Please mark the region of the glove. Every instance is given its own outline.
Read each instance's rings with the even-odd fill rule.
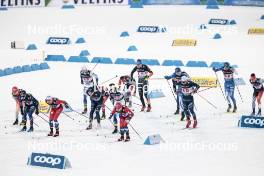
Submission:
[[[38,107],[35,112],[36,115],[39,115],[39,112]]]
[[[192,93],[197,93],[197,89],[194,89]]]
[[[148,74],[147,76],[144,77],[144,80],[148,80],[149,78]]]
[[[165,79],[168,80],[171,78],[168,76],[164,76]]]
[[[69,109],[70,108],[68,104],[69,103],[65,103],[64,105],[66,109]]]
[[[130,121],[131,120],[127,118],[126,120],[125,118],[125,122],[128,124]]]

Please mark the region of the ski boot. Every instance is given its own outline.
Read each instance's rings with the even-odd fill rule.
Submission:
[[[53,136],[53,128],[50,128],[50,131],[48,135],[46,136]]]
[[[261,116],[261,109],[259,108],[257,115],[257,116]]]
[[[86,129],[87,130],[91,130],[92,128],[92,123],[91,121]]]
[[[228,104],[227,112],[230,112],[231,106],[231,104]]]
[[[187,117],[187,121],[186,128],[189,128],[191,124],[191,122],[190,117]]]
[[[183,112],[181,112],[181,119],[179,120],[184,121],[185,115],[185,113]]]
[[[24,120],[22,120],[20,124],[22,126],[26,125],[26,121]]]
[[[148,105],[147,110],[147,112],[150,112],[152,107],[150,106],[152,105]]]
[[[23,132],[27,130],[27,128],[25,124],[22,129],[19,131]]]
[[[255,107],[250,115],[252,116],[255,116]]]
[[[26,131],[29,132],[33,132],[34,131],[33,126],[29,126],[31,127]]]
[[[118,133],[118,129],[115,125],[115,128],[113,132],[111,133],[114,134]]]
[[[198,123],[197,124],[197,120],[194,120],[193,127],[194,128],[196,128]]]
[[[146,107],[144,106],[142,106],[140,111],[143,112],[144,111]]]
[[[120,135],[122,136],[117,140],[120,141],[124,141],[124,135]]]
[[[237,109],[237,106],[235,105],[234,104],[233,113],[236,113]]]
[[[14,125],[18,125],[18,119],[16,119],[13,124]]]
[[[53,137],[58,137],[59,135],[59,129],[57,127],[55,134],[54,133]]]
[[[130,137],[129,134],[126,134],[126,137],[125,142],[129,142],[130,141]]]
[[[82,113],[82,114],[86,114],[87,112],[87,107],[85,107]]]
[[[101,120],[105,120],[106,118],[105,112],[103,112],[101,118]]]
[[[179,114],[179,110],[178,108],[174,114],[175,115]]]

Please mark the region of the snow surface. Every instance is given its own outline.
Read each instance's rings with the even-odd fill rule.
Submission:
[[[131,123],[144,139],[149,135],[160,133],[166,142],[160,145],[150,146],[143,145],[144,140],[140,139],[130,128],[132,141],[128,143],[119,143],[115,142],[119,135],[111,135],[112,128],[111,123],[106,120],[102,121],[102,129],[89,131],[84,130],[87,125],[86,119],[72,112],[68,114],[75,118],[75,122],[62,114],[60,120],[61,137],[57,138],[45,137],[49,130],[48,125],[41,119],[36,116],[35,121],[40,127],[35,127],[35,133],[18,133],[19,127],[13,127],[15,104],[10,91],[13,85],[23,88],[40,100],[44,99],[48,94],[68,101],[73,108],[78,110],[82,110],[82,88],[79,78],[79,71],[83,64],[75,63],[53,63],[49,62],[50,70],[18,74],[0,78],[0,98],[3,102],[0,107],[1,120],[0,125],[1,152],[0,165],[1,173],[6,176],[61,175],[172,175],[190,176],[219,175],[261,176],[264,170],[263,153],[263,130],[251,129],[242,129],[237,127],[238,120],[241,115],[250,113],[252,89],[249,84],[239,87],[244,103],[240,99],[237,92],[235,93],[238,104],[238,114],[225,114],[226,104],[219,88],[199,93],[219,108],[215,109],[198,96],[195,96],[196,110],[199,121],[198,128],[194,130],[182,130],[186,123],[179,121],[179,117],[172,115],[176,108],[176,103],[165,80],[150,80],[151,89],[161,88],[167,97],[159,99],[152,100],[153,111],[149,113],[139,112],[139,108],[135,105],[135,116]],[[129,9],[125,7],[79,7],[74,10],[65,11],[57,8],[33,9],[13,9],[0,13],[1,26],[0,31],[0,46],[1,68],[28,63],[41,62],[42,52],[55,54],[76,55],[83,49],[88,49],[91,54],[90,58],[94,56],[156,58],[161,61],[166,58],[181,59],[185,62],[191,59],[200,59],[208,62],[222,60],[237,64],[239,76],[247,81],[251,72],[255,72],[259,77],[264,77],[262,68],[263,48],[263,36],[247,36],[247,29],[251,27],[263,27],[263,21],[258,20],[263,12],[263,8],[251,7],[223,7],[219,10],[205,10],[205,6],[152,6],[141,9]],[[28,32],[28,25],[37,25],[43,28],[59,24],[63,26],[78,25],[82,28],[88,26],[105,28],[105,32],[97,34],[74,33],[66,35],[74,41],[80,36],[85,36],[87,44],[58,47],[45,45],[45,40],[54,34],[37,34],[33,35]],[[46,152],[68,156],[72,165],[72,169],[60,170],[26,166],[27,159],[31,152]],[[197,29],[200,24],[207,23],[210,18],[220,18],[235,19],[238,24],[227,29],[237,31],[230,33],[219,32],[224,36],[221,40],[212,40],[213,34],[209,30],[202,33]],[[170,32],[163,34],[139,34],[135,32],[139,25],[165,25],[171,28],[192,25],[194,30],[191,34],[177,34]],[[117,65],[105,65],[99,64],[95,70],[101,82],[117,75],[129,74],[133,66]],[[12,40],[21,40],[29,43],[35,42],[40,50],[32,52],[8,49]],[[198,46],[192,48],[188,47],[171,48],[172,39],[185,37],[198,39]],[[210,68],[182,68],[192,76],[215,76]],[[162,67],[156,66],[151,68],[154,72],[154,77],[159,78],[174,71],[174,67]],[[140,50],[135,53],[125,52],[129,44],[135,44]],[[125,30],[132,36],[124,39],[119,37],[120,33]],[[219,26],[210,26],[209,29],[215,28],[220,31]],[[223,77],[219,72],[219,78],[222,83]],[[86,64],[91,69],[95,64]],[[135,103],[139,103],[138,99],[134,98]],[[109,101],[107,106],[112,107]]]

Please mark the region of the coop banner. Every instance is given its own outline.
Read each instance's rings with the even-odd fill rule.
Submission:
[[[45,5],[45,0],[0,0],[0,7],[12,8],[15,7],[44,7]]]
[[[144,0],[143,3],[145,5],[198,5],[200,4],[200,0]]]
[[[47,5],[50,6],[58,6],[60,7],[66,4],[80,6],[97,6],[95,5],[102,6],[111,6],[111,5],[115,6],[124,5],[128,5],[128,0],[53,0]]]
[[[192,77],[192,79],[191,77],[192,81],[196,83],[202,87],[217,87],[217,79],[213,77]]]
[[[227,5],[231,5],[246,6],[264,6],[264,0],[225,0],[224,4]]]

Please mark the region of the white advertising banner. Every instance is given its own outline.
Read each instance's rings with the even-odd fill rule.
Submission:
[[[44,7],[45,5],[45,0],[0,0],[0,7],[5,8],[22,7]]]
[[[80,6],[113,6],[128,5],[128,0],[53,0],[47,5],[50,6],[57,6],[61,7],[61,6],[66,4]]]

